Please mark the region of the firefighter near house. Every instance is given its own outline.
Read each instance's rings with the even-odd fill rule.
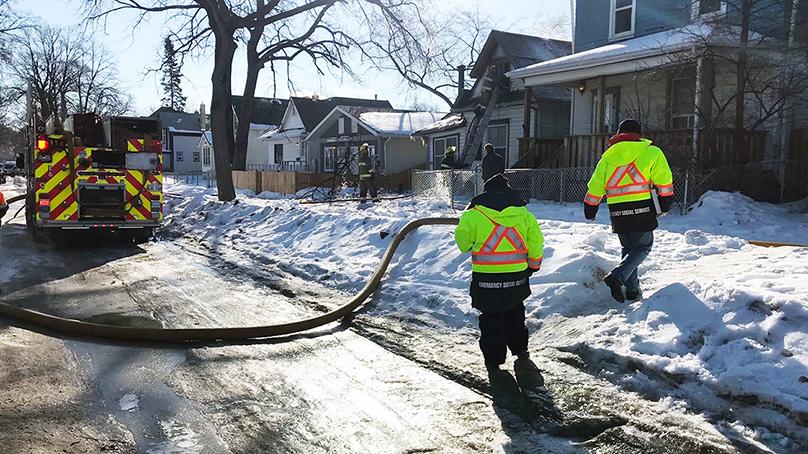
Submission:
[[[61,126],[51,119],[46,123],[31,114],[25,160],[27,175],[26,222],[29,231],[36,237],[41,234],[58,230],[105,230],[119,233],[121,237],[139,242],[147,241],[163,218],[163,178],[162,145],[159,139],[161,128],[159,121],[151,118],[127,117],[112,117],[104,119],[94,114],[79,114],[68,116]]]

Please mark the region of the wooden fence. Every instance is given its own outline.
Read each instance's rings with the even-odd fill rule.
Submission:
[[[326,185],[331,186],[334,177],[334,173],[313,173],[278,171],[262,171],[249,170],[245,171],[232,171],[235,188],[253,191],[257,194],[266,191],[284,194],[294,194],[302,189]],[[405,171],[388,175],[378,175],[376,179],[377,186],[392,191],[404,192],[411,189],[413,168]]]
[[[715,129],[701,131],[698,150],[693,150],[692,141],[693,131],[688,129],[648,131],[643,134],[664,150],[671,165],[685,167],[690,159],[695,158],[701,168],[713,168],[730,165],[740,165],[763,160],[766,144],[766,131],[743,131],[740,135],[731,129]],[[530,138],[520,139],[520,164],[528,163],[533,165],[520,165],[528,168],[555,168],[594,167],[602,154],[609,146],[610,134],[584,134],[564,137],[563,146],[555,147],[558,141],[547,141]]]

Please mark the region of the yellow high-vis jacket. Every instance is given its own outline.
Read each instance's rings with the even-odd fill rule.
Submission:
[[[672,203],[674,194],[672,173],[665,156],[661,149],[647,139],[618,141],[603,154],[588,184],[588,192],[585,197],[586,217],[592,220],[602,199],[606,195],[614,230],[618,233],[629,231],[649,231],[657,228],[656,211],[652,198],[652,190],[656,189],[662,212],[667,211]]]
[[[464,212],[455,231],[455,241],[461,252],[472,252],[472,267],[474,272],[483,273],[511,273],[524,271],[530,268],[534,270],[540,269],[543,256],[543,236],[538,222],[531,212],[524,206],[511,206],[499,211],[477,204]]]

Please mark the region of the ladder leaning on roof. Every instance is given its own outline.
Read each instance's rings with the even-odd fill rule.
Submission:
[[[484,84],[482,102],[484,100],[486,91],[490,91],[490,97],[484,107],[484,111],[476,110],[474,118],[470,124],[466,133],[463,151],[460,161],[463,168],[469,168],[474,161],[481,146],[487,128],[503,88],[502,80],[494,80],[491,76],[487,76]]]

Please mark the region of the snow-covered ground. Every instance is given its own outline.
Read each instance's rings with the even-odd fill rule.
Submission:
[[[600,375],[641,392],[657,386],[659,377],[677,383],[685,406],[695,402],[702,411],[723,411],[728,399],[757,404],[763,412],[752,419],[787,418],[805,427],[808,408],[808,247],[767,249],[751,245],[745,240],[808,243],[808,214],[805,203],[780,206],[756,203],[738,194],[708,193],[690,215],[663,217],[653,252],[640,270],[646,299],[633,304],[617,305],[599,280],[619,261],[619,245],[608,225],[608,211],[602,208],[596,223],[583,222],[581,205],[538,202],[528,206],[540,221],[546,240],[544,267],[532,280],[533,294],[526,303],[532,333],[531,348],[552,348],[576,353],[593,364],[625,365],[624,369],[604,367]],[[240,250],[245,263],[274,263],[302,277],[322,281],[345,292],[359,290],[374,271],[393,234],[411,220],[426,217],[460,215],[443,202],[409,199],[388,201],[362,210],[350,203],[309,205],[267,194],[256,197],[241,193],[236,204],[217,202],[213,190],[179,184],[169,188],[168,227],[212,245]],[[451,227],[425,227],[403,242],[383,286],[384,302],[372,309],[372,314],[415,320],[447,332],[476,326],[476,313],[466,294],[471,273],[469,256],[460,254],[454,246]]]

